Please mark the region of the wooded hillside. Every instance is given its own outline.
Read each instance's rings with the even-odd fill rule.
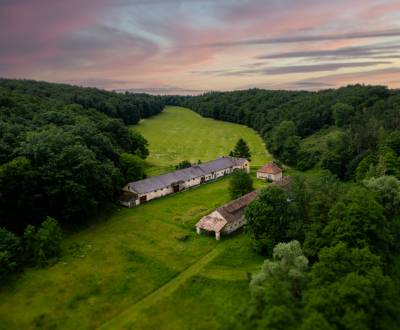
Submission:
[[[255,89],[243,91],[209,93],[195,97],[170,97],[169,102],[183,104],[204,116],[247,125],[253,128],[262,135],[270,152],[278,159],[301,170],[309,169],[322,162],[322,167],[331,171],[342,179],[362,179],[369,175],[365,173],[370,169],[383,172],[382,174],[399,174],[398,158],[400,151],[400,91],[388,89],[382,86],[371,86],[355,85],[333,90],[315,92],[269,91]],[[325,129],[333,127],[337,128],[337,133],[319,148],[309,148],[302,143],[309,137]]]
[[[146,95],[120,94],[88,88],[41,82],[1,79],[0,87],[0,226],[20,233],[27,224],[40,224],[48,215],[55,218],[62,223],[82,221],[102,204],[112,200],[127,180],[139,179],[144,176],[142,161],[148,154],[147,141],[138,133],[130,132],[125,124],[137,123],[142,117],[147,117],[161,112],[164,106],[161,98]]]

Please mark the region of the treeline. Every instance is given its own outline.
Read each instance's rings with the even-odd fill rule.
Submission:
[[[193,97],[168,97],[167,102],[188,107],[206,117],[243,124],[254,128],[263,137],[270,152],[283,163],[305,170],[312,168],[318,164],[345,180],[365,178],[364,174],[373,166],[382,174],[390,175],[399,171],[400,121],[400,92],[380,86],[371,86],[355,85],[338,89],[312,92],[270,91],[254,89],[245,91],[225,92],[215,92]],[[307,138],[328,128],[335,128],[337,132],[336,137],[327,140],[326,146],[315,149],[305,148],[303,143]]]
[[[144,95],[119,94],[86,88],[30,81],[4,80],[0,81],[0,226],[21,235],[28,224],[39,225],[49,216],[54,218],[63,226],[73,223],[81,223],[103,204],[113,201],[124,184],[129,181],[145,177],[143,160],[148,155],[147,142],[140,134],[129,130],[125,124],[136,123],[141,117],[159,113],[164,105],[160,98]]]
[[[400,181],[392,176],[383,176],[366,180],[361,184],[343,185],[331,174],[326,173],[320,177],[308,178],[292,178],[290,186],[285,189],[272,185],[261,192],[258,198],[246,209],[247,229],[254,241],[254,246],[257,251],[270,257],[264,263],[261,270],[250,282],[251,298],[247,307],[238,318],[236,328],[253,329],[300,329],[304,330],[319,329],[398,329],[400,302],[399,288],[400,268]]]
[[[58,105],[73,104],[81,105],[84,109],[94,109],[105,114],[110,117],[123,119],[124,123],[130,125],[138,123],[141,118],[146,118],[157,114],[161,112],[165,106],[163,97],[145,94],[119,93],[102,90],[95,88],[86,88],[63,84],[59,84],[27,80],[20,80],[0,79],[0,86],[3,91],[12,92],[39,97],[40,99],[50,101],[54,104]]]

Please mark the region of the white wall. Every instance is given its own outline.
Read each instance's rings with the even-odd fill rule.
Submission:
[[[280,181],[282,178],[282,172],[279,173],[275,175],[271,174],[257,172],[257,178],[260,179],[266,180],[269,179],[273,181]]]
[[[183,188],[185,189],[190,188],[194,186],[200,185],[201,181],[201,177],[200,177],[184,182],[182,186],[181,184],[181,189]]]
[[[205,182],[225,176],[230,174],[236,169],[242,169],[249,173],[250,169],[249,162],[245,162],[244,166],[238,166],[230,168],[225,169],[220,171],[214,172],[214,174],[209,174],[205,176]],[[147,201],[153,200],[173,193],[172,185],[163,189],[161,189],[144,194],[138,194],[138,200],[136,201],[136,205],[140,205],[140,197],[147,195]],[[187,189],[201,184],[201,176],[192,180],[187,181],[180,185],[180,190]]]

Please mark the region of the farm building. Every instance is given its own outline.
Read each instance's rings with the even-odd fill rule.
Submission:
[[[188,168],[178,170],[174,172],[130,183],[126,185],[120,203],[125,206],[130,207],[144,203],[148,201],[187,189],[230,174],[235,170],[241,169],[250,172],[250,164],[248,160],[243,158],[227,157],[222,157],[215,160],[201,164],[194,165]],[[131,192],[130,199],[126,192]]]
[[[214,232],[216,240],[219,240],[221,234],[229,234],[235,231],[241,227],[245,224],[245,218],[244,213],[245,207],[251,203],[258,195],[258,191],[254,191],[232,201],[225,205],[216,209],[215,211],[208,215],[202,218],[196,225],[196,232],[200,235],[202,230],[209,232]]]
[[[265,165],[257,171],[257,178],[259,179],[275,181],[279,181],[282,180],[282,170],[278,165],[273,162],[271,162]]]

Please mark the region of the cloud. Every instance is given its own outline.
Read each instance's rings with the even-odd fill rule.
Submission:
[[[396,43],[391,45],[372,45],[353,47],[347,47],[335,49],[321,50],[311,50],[297,51],[277,53],[258,56],[257,55],[256,59],[274,59],[293,58],[318,57],[316,58],[329,57],[333,57],[338,58],[343,57],[347,58],[356,57],[364,57],[379,56],[382,54],[392,54],[390,55],[384,55],[391,59],[393,55],[393,52],[397,52],[400,48],[400,44]]]
[[[364,84],[383,85],[387,86],[390,82],[393,88],[400,88],[400,81],[398,77],[400,73],[400,68],[396,67],[391,67],[389,68],[372,70],[347,73],[342,73],[325,75],[320,77],[280,84],[276,84],[273,86],[264,86],[262,87],[277,89],[287,89],[296,90],[300,89],[317,90],[325,89],[330,87],[335,88],[351,84]]]
[[[239,70],[212,70],[200,72],[203,74],[209,75],[226,76],[236,76],[259,75],[281,75],[303,73],[311,73],[329,71],[336,71],[340,69],[347,68],[356,68],[367,67],[386,64],[390,64],[393,62],[387,61],[369,61],[365,62],[339,62],[327,63],[311,65],[294,65],[288,66],[270,67],[257,69]]]
[[[43,80],[73,82],[110,89],[142,88],[151,91],[150,86],[176,90],[200,91],[204,89],[231,89],[246,83],[257,84],[265,83],[278,84],[291,78],[288,73],[297,73],[307,81],[301,85],[306,89],[308,79],[325,72],[364,70],[391,60],[395,63],[400,53],[395,49],[400,43],[400,27],[397,19],[400,2],[392,0],[337,0],[333,2],[317,0],[84,0],[55,1],[51,0],[0,0],[0,75],[11,77],[23,77]],[[393,44],[368,45],[377,40]],[[264,54],[261,59],[254,60],[259,54]],[[360,64],[359,57],[367,61]],[[392,77],[388,82],[397,80]],[[339,63],[338,59],[348,64]]]
[[[400,37],[400,29],[390,29],[388,30],[377,31],[361,32],[356,32],[337,34],[329,34],[309,35],[287,36],[269,38],[251,39],[235,41],[219,42],[201,45],[201,46],[206,47],[231,47],[249,45],[274,44],[297,43],[323,41],[343,40],[350,39],[364,39],[388,37]]]

